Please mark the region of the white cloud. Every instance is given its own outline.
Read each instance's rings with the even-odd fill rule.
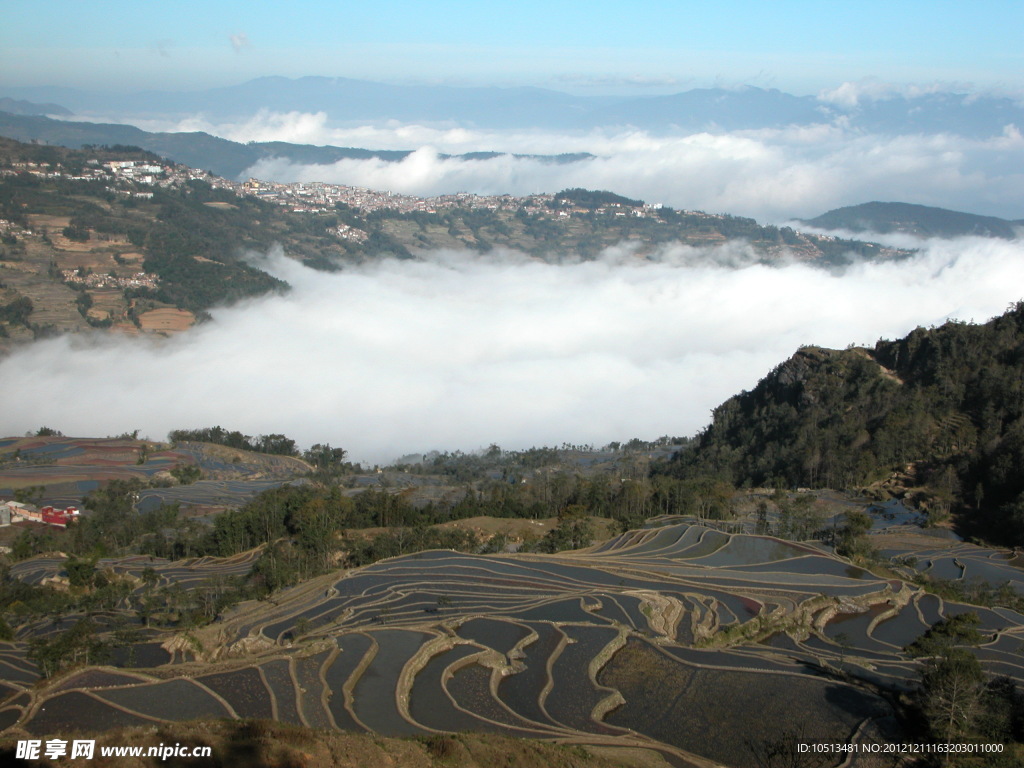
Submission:
[[[244,32],[240,32],[229,35],[229,40],[234,51],[238,54],[250,46],[250,42],[246,33]]]
[[[936,82],[925,84],[913,84],[888,82],[877,78],[870,77],[855,81],[847,81],[834,88],[822,90],[817,94],[820,100],[835,104],[843,108],[852,109],[867,101],[880,101],[898,97],[915,98],[936,93],[956,93],[975,92],[974,86],[969,83]]]
[[[324,181],[424,195],[460,192],[526,194],[575,187],[599,188],[675,207],[752,216],[766,222],[814,216],[831,208],[876,200],[896,200],[1017,218],[1024,212],[1024,141],[1016,128],[1008,127],[1003,135],[981,140],[948,135],[881,137],[856,133],[831,124],[787,129],[662,137],[635,130],[556,137],[538,133],[483,135],[461,129],[445,131],[409,126],[393,129],[363,129],[362,146],[391,146],[434,138],[403,161],[343,160],[331,165],[296,165],[281,159],[264,160],[245,172],[247,176],[284,181]],[[483,147],[522,153],[592,152],[597,157],[577,163],[553,164],[533,159],[503,156],[487,160],[443,159],[439,153],[463,152]]]
[[[325,441],[346,447],[355,459],[385,461],[411,451],[481,447],[495,441],[507,448],[691,434],[707,423],[711,407],[749,387],[803,343],[842,347],[902,335],[918,324],[938,324],[949,316],[984,321],[1020,298],[1024,277],[1024,243],[974,239],[930,243],[918,257],[898,263],[859,263],[837,276],[802,265],[725,267],[719,262],[743,263],[742,252],[668,248],[654,261],[637,260],[625,249],[614,249],[597,261],[552,266],[514,253],[480,256],[440,252],[423,261],[379,261],[333,274],[316,273],[278,255],[268,257],[269,268],[295,286],[293,292],[215,311],[213,321],[169,340],[67,337],[33,344],[0,362],[0,388],[17,408],[6,411],[2,431],[15,434],[47,424],[70,434],[101,435],[136,429],[158,438],[171,429],[219,424],[251,434],[284,432],[304,445]]]
[[[244,121],[214,124],[200,116],[170,124],[165,121],[135,121],[146,130],[204,131],[236,141],[277,141],[386,150],[415,150],[405,161],[346,160],[330,165],[298,165],[274,158],[257,164],[242,174],[276,181],[324,181],[425,195],[460,192],[524,194],[558,191],[570,187],[599,188],[679,208],[732,213],[770,222],[813,217],[832,208],[876,200],[909,202],[1017,219],[1024,215],[1024,142],[1018,126],[1007,125],[1001,134],[982,139],[946,134],[881,136],[852,129],[844,117],[830,123],[765,130],[665,135],[624,127],[562,133],[539,130],[485,130],[456,126],[389,123],[347,126],[332,124],[325,112],[261,112]],[[562,165],[506,156],[486,160],[441,159],[440,155],[477,151],[546,155],[584,151],[596,156],[590,160]],[[889,84],[874,84],[884,91]]]

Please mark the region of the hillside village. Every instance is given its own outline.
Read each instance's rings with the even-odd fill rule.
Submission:
[[[564,199],[553,205],[556,195],[547,193],[519,197],[511,195],[479,195],[466,192],[429,197],[425,197],[324,182],[278,182],[253,178],[238,182],[223,178],[206,171],[168,162],[143,162],[127,159],[101,161],[92,157],[80,168],[69,168],[60,163],[32,162],[15,162],[0,168],[0,177],[26,173],[39,179],[108,182],[107,191],[142,199],[152,199],[151,187],[169,188],[184,186],[188,181],[201,180],[215,188],[229,190],[240,196],[249,195],[283,206],[294,212],[319,213],[329,212],[340,203],[363,212],[389,210],[404,213],[420,212],[435,213],[449,209],[521,211],[531,214],[550,213],[559,218],[591,213],[644,217],[661,208],[661,204],[648,204],[628,205],[616,202],[594,208],[576,205]],[[700,212],[686,212],[713,218],[722,217]]]
[[[282,183],[253,178],[235,182],[129,146],[89,147],[79,150],[0,139],[0,352],[45,336],[101,329],[126,333],[173,334],[187,329],[214,307],[288,288],[286,284],[249,262],[245,254],[279,247],[289,256],[315,269],[333,271],[364,260],[392,256],[407,258],[438,250],[467,250],[483,255],[496,248],[514,250],[541,260],[592,259],[625,242],[637,257],[656,257],[665,248],[678,245],[705,248],[734,242],[764,264],[792,258],[823,265],[842,264],[853,254],[866,258],[898,258],[909,253],[869,243],[798,232],[788,227],[763,226],[748,218],[667,208],[607,192],[575,189],[526,196],[459,194],[424,197],[323,182]]]

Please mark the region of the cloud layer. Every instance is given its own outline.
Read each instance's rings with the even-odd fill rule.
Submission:
[[[736,254],[675,247],[650,262],[615,249],[594,262],[552,265],[511,253],[481,257],[440,252],[420,261],[382,261],[327,276],[273,253],[263,264],[294,286],[293,292],[215,311],[213,321],[169,340],[66,337],[33,344],[0,363],[0,389],[16,408],[6,408],[2,432],[15,435],[45,424],[71,434],[102,435],[137,429],[159,439],[171,429],[218,424],[252,434],[284,432],[305,446],[324,441],[347,448],[355,459],[384,462],[405,453],[436,449],[473,449],[495,442],[507,448],[692,434],[708,423],[711,408],[739,390],[748,388],[802,344],[840,346],[902,335],[919,324],[939,324],[950,316],[981,321],[999,313],[1024,293],[1024,243],[970,240],[930,242],[918,257],[899,263],[858,263],[837,275],[800,265],[724,267]]]
[[[1013,125],[1014,110],[1000,112],[1009,101],[995,96],[973,119],[992,133],[979,139],[981,129],[962,135],[956,129],[972,123],[953,85],[903,86],[865,79],[819,94],[822,102],[851,110],[846,116],[823,106],[818,124],[771,129],[729,131],[713,128],[694,134],[679,130],[649,131],[622,125],[566,132],[537,129],[482,129],[469,124],[422,124],[391,122],[343,124],[331,119],[326,111],[260,112],[236,121],[210,121],[200,114],[183,120],[131,121],[149,131],[203,131],[239,142],[281,142],[414,152],[402,162],[346,160],[330,165],[306,165],[279,158],[262,161],[241,174],[274,181],[324,181],[427,196],[460,192],[521,195],[577,187],[598,188],[679,208],[751,216],[767,223],[814,217],[832,208],[878,200],[918,203],[1013,219],[1024,219],[1024,125]],[[937,97],[947,93],[950,98],[914,108],[928,112],[921,120],[921,133],[872,133],[857,122],[858,106],[897,97]],[[442,157],[471,152],[499,152],[522,155],[593,154],[594,159],[562,165],[511,155],[472,161]],[[866,124],[887,124],[883,109]],[[911,117],[892,125],[917,125]]]
[[[1024,139],[1016,126],[1007,126],[1001,135],[979,140],[950,134],[885,136],[855,131],[838,124],[755,131],[709,132],[680,136],[659,136],[633,129],[605,129],[575,136],[540,132],[490,132],[408,125],[330,129],[323,115],[262,115],[243,125],[219,129],[228,136],[362,147],[417,149],[399,164],[373,160],[344,160],[332,165],[301,165],[282,160],[262,161],[243,175],[279,181],[323,181],[427,196],[465,191],[486,194],[527,194],[575,187],[598,188],[679,208],[733,213],[770,221],[812,217],[836,207],[876,200],[913,202],[1014,219],[1024,217]],[[552,164],[533,159],[504,156],[486,160],[443,159],[439,154],[487,150],[526,154],[593,153],[596,158],[571,164]]]

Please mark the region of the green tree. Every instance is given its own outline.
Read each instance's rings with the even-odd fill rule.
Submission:
[[[329,444],[318,444],[313,445],[311,448],[303,453],[304,460],[313,465],[318,469],[323,470],[340,467],[344,461],[347,452],[341,448],[333,448]]]
[[[983,698],[986,690],[984,673],[978,660],[970,651],[960,648],[946,647],[938,655],[925,660],[921,673],[921,689],[920,696],[921,708],[927,719],[933,735],[937,741],[951,743],[965,740],[972,732],[983,711]]]
[[[188,485],[198,480],[202,477],[202,471],[198,466],[190,464],[184,464],[169,471],[170,473],[181,485]]]
[[[755,527],[755,535],[766,535],[770,534],[770,526],[768,520],[768,504],[764,500],[760,500],[757,505],[757,517]]]
[[[30,641],[27,657],[37,665],[43,677],[51,677],[59,672],[79,666],[102,663],[109,655],[109,645],[99,638],[95,622],[89,616],[79,620],[68,630],[49,637],[37,637]]]
[[[89,587],[93,585],[96,574],[95,562],[72,558],[65,563],[64,568],[68,575],[69,582],[71,586],[80,587]]]
[[[537,546],[538,551],[552,553],[567,550],[588,547],[593,543],[594,533],[593,525],[589,518],[576,514],[563,516],[559,521],[557,526],[546,534]]]
[[[944,651],[957,645],[967,645],[976,646],[984,639],[979,631],[980,619],[976,612],[966,612],[965,613],[943,619],[935,624],[912,643],[903,649],[912,657],[917,658],[941,655]]]
[[[15,489],[14,494],[15,500],[22,503],[38,504],[46,490],[44,485],[34,485]]]
[[[865,535],[872,525],[871,517],[865,512],[861,510],[852,510],[844,514],[844,523],[837,533],[835,545],[836,552],[844,557],[867,556],[873,551]]]

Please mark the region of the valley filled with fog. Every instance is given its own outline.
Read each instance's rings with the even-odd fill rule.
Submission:
[[[0,362],[0,382],[11,404],[8,427],[24,431],[46,424],[69,433],[104,434],[135,430],[159,440],[171,429],[220,424],[252,434],[285,432],[305,445],[323,440],[349,448],[353,459],[382,463],[409,452],[576,443],[691,435],[708,424],[712,407],[756,382],[803,344],[842,347],[893,337],[950,319],[985,321],[1024,297],[1024,245],[1021,240],[962,239],[921,241],[906,235],[861,235],[854,237],[919,250],[911,259],[885,263],[853,262],[838,272],[794,262],[763,266],[740,240],[707,249],[665,245],[655,257],[642,259],[621,245],[593,261],[575,262],[556,252],[539,261],[514,252],[420,252],[415,260],[371,260],[330,273],[314,272],[277,252],[250,255],[255,263],[293,286],[291,291],[212,311],[212,320],[172,339],[67,337],[38,342]],[[699,131],[673,124],[662,114],[650,124],[610,123],[573,128],[480,125],[472,120],[341,120],[338,104],[321,109],[260,107],[256,101],[236,114],[187,111],[142,118],[94,111],[76,120],[128,122],[148,131],[200,131],[237,142],[271,142],[410,151],[402,160],[348,158],[326,165],[268,156],[239,175],[277,182],[327,182],[422,196],[457,193],[526,195],[578,187],[602,190],[676,208],[753,217],[776,225],[873,200],[899,201],[1020,220],[1024,211],[1024,137],[1012,119],[1021,109],[1012,99],[904,89],[866,80],[823,92],[813,101],[755,89],[716,92]],[[282,100],[303,82],[277,78],[238,86],[245,98],[273,86]],[[756,98],[801,109],[784,128],[767,124],[785,117],[754,109]],[[749,127],[724,127],[715,120],[731,114],[722,104],[740,105]],[[313,79],[308,88],[350,87],[353,81]],[[562,153],[588,153],[581,160],[555,161]]]
[[[1023,297],[1024,247],[1019,240],[965,239],[921,242],[918,255],[899,262],[853,264],[832,273],[797,262],[770,267],[755,263],[739,244],[704,250],[668,246],[656,258],[640,259],[625,249],[611,250],[595,261],[547,263],[513,253],[430,253],[417,260],[381,260],[327,274],[311,270],[277,253],[252,256],[259,266],[290,283],[292,291],[213,311],[213,320],[169,339],[69,336],[33,343],[0,362],[0,379],[12,434],[48,425],[69,434],[100,435],[135,430],[159,440],[171,429],[219,425],[253,434],[285,432],[305,446],[319,441],[345,446],[354,460],[386,462],[409,452],[481,448],[495,442],[507,448],[691,435],[709,423],[711,409],[736,392],[749,388],[803,344],[842,347],[901,336],[916,326],[939,324],[950,318],[983,322]]]

